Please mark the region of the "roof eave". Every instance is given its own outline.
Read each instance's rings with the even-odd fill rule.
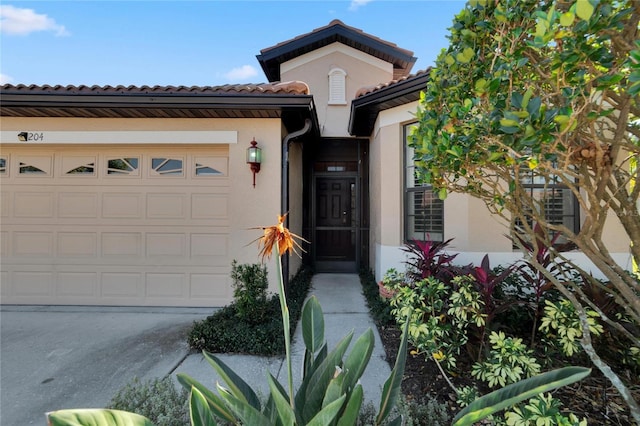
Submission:
[[[348,129],[350,134],[354,136],[370,136],[373,130],[377,116],[382,111],[398,106],[397,100],[402,99],[403,103],[407,103],[419,100],[421,91],[425,88],[429,78],[429,73],[424,73],[406,80],[372,92],[354,99],[351,104],[351,110]]]
[[[339,25],[334,25],[274,47],[262,50],[260,55],[255,55],[267,77],[270,82],[279,81],[281,77],[280,72],[280,64],[298,56],[294,53],[300,50],[300,55],[306,53],[305,47],[327,40],[327,45],[333,42],[344,40],[349,40],[357,44],[365,45],[383,54],[388,55],[394,58],[394,69],[397,65],[408,74],[417,60],[410,52],[390,45],[378,40],[372,38],[367,35]]]

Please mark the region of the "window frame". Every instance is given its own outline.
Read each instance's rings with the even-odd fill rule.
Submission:
[[[409,138],[411,128],[417,125],[418,121],[402,124],[403,174],[403,219],[404,223],[403,230],[403,240],[407,243],[414,241],[432,241],[441,242],[445,241],[445,224],[444,201],[439,199],[438,195],[432,190],[433,197],[430,203],[433,207],[428,209],[423,208],[422,211],[437,209],[440,217],[434,219],[432,215],[428,215],[409,214],[412,209],[409,203],[415,203],[414,194],[424,192],[433,187],[430,185],[425,185],[415,186],[415,182],[410,182],[409,175],[412,174],[409,170],[415,170],[415,163],[413,159],[413,155],[414,149],[409,146]],[[411,223],[416,224],[417,217],[423,217],[426,229],[428,224],[430,229],[421,231],[423,237],[419,239],[412,236],[418,235],[417,230],[410,230]],[[433,228],[433,223],[439,221],[439,229]],[[437,234],[437,238],[432,237]]]

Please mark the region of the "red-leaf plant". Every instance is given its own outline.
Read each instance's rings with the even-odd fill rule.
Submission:
[[[563,274],[567,272],[567,265],[561,262],[556,259],[555,253],[571,250],[575,248],[574,244],[570,242],[557,244],[557,241],[561,234],[557,233],[552,234],[549,240],[546,232],[537,222],[533,229],[534,237],[533,241],[527,240],[516,234],[515,237],[518,241],[518,245],[524,250],[526,255],[516,270],[520,272],[523,280],[529,284],[529,289],[533,295],[532,307],[534,314],[534,320],[531,335],[531,347],[535,342],[535,338],[538,320],[541,312],[541,302],[545,293],[554,287],[553,283],[545,277],[542,271],[538,269],[535,265],[537,263],[556,276]],[[527,259],[535,259],[535,263],[534,261]]]
[[[448,255],[444,251],[453,239],[453,238],[441,242],[428,240],[424,241],[414,240],[403,247],[403,250],[409,254],[409,259],[405,262],[408,266],[406,274],[408,279],[412,282],[417,282],[430,277],[434,277],[448,284],[455,275],[456,268],[451,263],[458,254]]]

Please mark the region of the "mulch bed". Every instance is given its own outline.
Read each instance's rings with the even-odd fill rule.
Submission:
[[[589,425],[631,425],[632,421],[625,403],[612,385],[594,369],[591,376],[573,385],[558,389],[554,392],[554,396],[562,401],[563,408],[575,414],[580,418],[587,418]],[[449,385],[433,361],[426,361],[423,355],[412,356],[409,352],[407,359],[405,373],[402,383],[402,390],[407,399],[419,402],[429,396],[448,406],[452,419],[459,410],[457,406],[455,393]],[[387,360],[392,367],[395,362],[401,335],[400,330],[394,326],[377,326],[387,356]],[[483,393],[486,389],[481,388],[474,377],[450,377],[451,382],[457,387],[476,385]],[[632,388],[636,401],[640,401],[640,378],[630,378],[637,384]],[[461,371],[471,371],[461,367]]]

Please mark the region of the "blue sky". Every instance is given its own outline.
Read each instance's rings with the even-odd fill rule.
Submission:
[[[199,86],[266,82],[265,77],[256,58],[261,50],[326,25],[334,19],[412,51],[418,59],[412,71],[422,70],[432,65],[441,49],[449,45],[446,37],[453,18],[465,5],[463,0],[423,0],[261,1],[236,0],[164,1],[20,1],[0,0],[0,83],[22,84],[101,85],[174,85]]]

